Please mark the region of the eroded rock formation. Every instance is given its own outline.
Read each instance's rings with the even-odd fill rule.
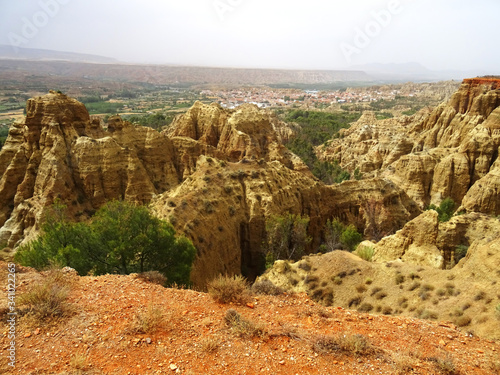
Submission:
[[[281,140],[293,131],[271,114],[251,105],[244,105],[235,110],[224,109],[215,104],[207,105],[198,102],[185,114],[177,118],[167,131],[160,133],[152,129],[133,125],[116,116],[110,118],[106,127],[89,116],[83,104],[60,93],[52,92],[45,96],[29,100],[26,121],[13,126],[0,156],[0,240],[14,247],[36,235],[47,209],[57,199],[67,206],[69,217],[84,221],[108,200],[121,199],[139,203],[149,203],[159,216],[169,219],[179,231],[191,238],[199,251],[192,276],[194,283],[201,286],[211,277],[219,273],[245,273],[251,276],[259,271],[265,220],[269,215],[290,212],[310,216],[309,233],[314,238],[310,251],[319,246],[325,221],[338,216],[346,222],[354,222],[361,231],[367,226],[376,227],[383,233],[392,233],[421,212],[416,204],[396,185],[382,178],[346,182],[337,186],[325,186],[313,177],[302,161],[282,145]],[[370,217],[363,201],[374,201],[380,215]]]
[[[338,160],[344,168],[353,171],[357,168],[367,176],[382,176],[392,181],[405,190],[422,208],[431,204],[438,204],[445,198],[450,197],[467,212],[481,212],[496,215],[500,214],[500,184],[497,159],[500,145],[500,79],[490,78],[466,79],[449,101],[439,106],[431,112],[424,110],[411,117],[404,116],[399,118],[377,121],[373,115],[365,114],[349,129],[344,131],[342,138],[332,140],[328,147],[319,147],[317,151],[321,158],[329,160]]]

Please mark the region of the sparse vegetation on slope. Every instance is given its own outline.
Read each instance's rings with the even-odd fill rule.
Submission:
[[[481,276],[470,274],[466,271],[441,270],[409,264],[401,261],[385,262],[364,262],[354,255],[344,251],[335,251],[324,254],[307,256],[297,263],[277,264],[257,279],[259,283],[267,280],[290,292],[307,292],[311,299],[326,306],[334,305],[363,312],[387,315],[400,315],[435,321],[447,321],[464,330],[494,338],[500,337],[497,322],[496,298],[486,289],[498,284],[498,278],[492,275],[490,280]],[[459,279],[454,276],[462,273],[469,274],[469,278]],[[479,273],[477,266],[474,272]]]
[[[328,373],[383,374],[403,373],[409,368],[414,368],[423,373],[449,373],[447,369],[463,374],[474,373],[479,375],[495,373],[498,368],[498,343],[465,334],[442,322],[424,322],[413,318],[376,316],[337,308],[319,306],[303,294],[260,295],[252,298],[248,305],[222,306],[205,293],[162,287],[125,275],[105,275],[101,276],[74,277],[67,301],[72,307],[71,319],[59,319],[56,326],[44,320],[35,325],[29,323],[29,315],[19,315],[16,355],[18,359],[15,369],[9,368],[5,360],[0,360],[0,372],[18,374],[45,373],[58,374],[88,372],[99,374],[114,373],[118,367],[120,372],[142,374],[156,373],[251,374],[290,374],[299,371],[312,374]],[[18,275],[23,278],[18,290],[22,296],[39,283],[41,275],[29,269],[18,266]],[[9,345],[8,335],[4,334],[0,336],[1,347]],[[5,294],[0,299],[0,307],[8,306]],[[355,277],[347,272],[344,280]],[[351,257],[347,252],[336,252]],[[7,269],[4,262],[0,270]]]

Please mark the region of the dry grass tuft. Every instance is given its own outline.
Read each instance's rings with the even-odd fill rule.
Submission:
[[[209,293],[215,301],[226,304],[231,302],[240,303],[245,303],[249,297],[248,285],[244,277],[238,275],[233,277],[221,275],[208,283],[208,291]]]
[[[70,365],[73,369],[78,370],[84,370],[87,366],[87,357],[85,354],[81,353],[75,353],[75,354],[71,356],[70,363]]]
[[[227,326],[232,330],[234,334],[240,337],[245,337],[250,338],[254,337],[263,338],[267,335],[267,331],[265,327],[260,324],[256,324],[243,318],[237,311],[233,309],[229,309],[226,313],[224,320]]]
[[[282,288],[278,287],[272,282],[269,280],[266,279],[255,282],[252,286],[252,292],[256,294],[267,295],[273,295],[275,296],[280,295],[284,293],[284,291]]]
[[[146,271],[148,272],[144,272],[137,274],[137,278],[146,282],[147,282],[164,286],[166,283],[167,279],[163,274],[158,271]]]
[[[367,289],[367,287],[363,284],[358,284],[355,288],[358,293],[364,293]]]
[[[455,319],[455,324],[459,327],[463,327],[467,326],[471,323],[472,319],[467,315],[463,315],[458,317]]]
[[[413,358],[409,355],[405,353],[399,352],[397,352],[392,354],[392,358],[394,366],[395,372],[399,375],[408,374],[412,373],[414,365],[414,358]]]
[[[219,348],[221,343],[219,339],[214,337],[206,337],[201,341],[200,346],[202,351],[206,353],[212,353],[216,352]]]
[[[28,313],[36,322],[45,323],[47,319],[58,318],[64,317],[70,315],[73,311],[72,307],[67,301],[70,290],[71,280],[60,270],[50,270],[41,282],[33,286],[30,290],[19,297],[19,305],[27,307]]]
[[[436,369],[440,374],[447,375],[459,375],[460,373],[456,368],[455,363],[452,357],[448,354],[445,355],[441,357],[433,357],[429,358],[429,361],[433,362]]]
[[[343,353],[356,356],[367,356],[374,353],[374,348],[363,335],[355,334],[357,335],[340,335],[334,336],[318,336],[313,339],[312,346],[313,350],[318,353],[328,354],[331,353]]]
[[[149,305],[146,311],[141,311],[135,314],[135,320],[132,326],[132,331],[138,333],[142,333],[149,334],[154,333],[160,329],[165,321],[165,316],[164,312],[161,308]]]
[[[357,309],[360,312],[369,312],[373,310],[373,305],[367,302],[362,303]]]

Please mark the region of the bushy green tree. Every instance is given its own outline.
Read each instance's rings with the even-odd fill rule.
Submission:
[[[276,260],[281,259],[298,260],[304,254],[306,246],[310,243],[311,239],[307,234],[307,229],[309,222],[309,218],[305,216],[290,214],[283,215],[285,216],[273,215],[266,220],[266,239],[264,246],[266,249],[266,262],[268,266]]]
[[[65,207],[56,203],[42,227],[42,236],[18,250],[15,260],[22,264],[41,269],[53,263],[74,268],[82,276],[90,272],[97,275],[106,273],[123,274],[156,270],[165,275],[169,284],[175,283],[186,285],[190,282],[189,277],[196,250],[190,241],[183,237],[176,237],[174,228],[168,223],[153,216],[146,207],[119,201],[112,201],[101,208],[89,223],[71,223],[64,215]]]
[[[333,220],[328,220],[325,226],[325,246],[327,252],[333,251],[342,248],[341,237],[343,231],[345,227],[343,223],[336,218],[332,219]]]
[[[351,252],[354,251],[357,246],[361,241],[363,236],[359,233],[354,225],[351,224],[346,227],[342,233],[341,238],[341,242],[346,249],[347,250]]]

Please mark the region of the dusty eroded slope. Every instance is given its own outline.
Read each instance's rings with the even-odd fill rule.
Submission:
[[[449,323],[438,323],[409,318],[400,318],[377,316],[332,307],[326,308],[318,305],[302,294],[252,297],[250,305],[238,304],[224,305],[215,303],[209,295],[190,290],[167,289],[130,276],[75,277],[69,272],[65,280],[70,286],[69,302],[74,312],[57,323],[39,326],[25,316],[18,321],[16,363],[14,374],[64,374],[82,371],[89,374],[162,374],[166,373],[197,374],[376,374],[412,373],[417,374],[444,374],[447,369],[462,374],[494,374],[500,370],[499,343],[464,334]],[[233,308],[245,319],[260,326],[261,333],[254,336],[239,335],[225,323],[226,311]],[[354,348],[342,350],[324,345],[332,334],[366,341],[369,349]],[[44,280],[48,275],[18,268],[19,294],[23,293]],[[157,330],[143,333],[137,331],[137,314],[144,316],[149,307],[161,312],[161,319],[157,321]],[[6,332],[0,332],[0,345],[7,346]],[[0,371],[9,369],[3,356]],[[3,310],[7,303],[3,295],[0,304]],[[6,263],[0,263],[0,270],[6,270]]]

